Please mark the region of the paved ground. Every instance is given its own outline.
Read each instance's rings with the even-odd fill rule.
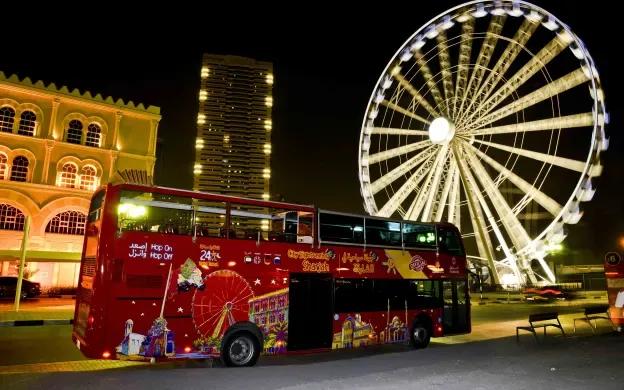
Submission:
[[[17,312],[13,311],[13,300],[5,299],[0,300],[0,322],[18,320],[34,320],[57,319],[68,319],[73,318],[75,302],[75,300],[70,298],[37,298],[35,299],[29,299],[25,300],[20,303],[20,311]]]
[[[473,304],[473,330],[471,334],[435,339],[425,351],[412,351],[407,348],[375,348],[372,355],[371,350],[261,359],[259,366],[244,371],[247,375],[240,375],[240,370],[217,368],[207,372],[204,368],[211,363],[197,361],[149,365],[125,362],[85,359],[71,343],[71,326],[0,327],[0,388],[71,388],[86,385],[97,388],[121,387],[125,386],[171,388],[186,385],[207,388],[349,388],[357,386],[364,388],[390,388],[422,386],[426,388],[535,388],[554,387],[585,388],[594,387],[623,389],[621,362],[624,346],[624,337],[610,335],[609,324],[603,323],[598,336],[593,336],[586,325],[578,334],[564,339],[560,336],[549,338],[546,343],[537,345],[530,334],[524,333],[518,346],[515,342],[515,326],[525,324],[529,313],[557,310],[568,333],[572,332],[572,319],[580,315],[584,305],[604,303],[601,298],[547,304],[523,303],[512,300],[508,303]],[[32,302],[25,312],[73,315],[73,301],[42,301]]]
[[[576,389],[622,389],[624,378],[621,362],[624,345],[624,337],[609,334],[571,338],[553,337],[538,345],[528,336],[518,345],[513,337],[456,345],[434,344],[425,350],[410,350],[406,348],[374,348],[374,350],[272,358],[263,359],[259,366],[243,369],[207,368],[205,363],[170,364],[90,372],[0,375],[0,387],[14,389],[38,389],[87,388],[92,389],[139,388],[178,389],[184,388],[231,389],[407,389],[413,388],[436,389],[545,389],[555,388]]]

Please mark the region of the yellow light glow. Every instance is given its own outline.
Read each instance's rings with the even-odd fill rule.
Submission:
[[[266,80],[267,84],[272,85],[274,82],[274,78],[273,74],[269,73],[266,76]]]
[[[270,197],[271,196],[267,193],[263,193],[262,197],[263,199],[268,200]]]
[[[271,154],[272,149],[271,144],[267,143],[265,144],[264,145],[264,153],[267,154]]]
[[[118,214],[126,217],[127,218],[136,219],[144,216],[147,214],[147,210],[145,206],[142,206],[129,203],[123,203],[118,206]]]
[[[401,71],[401,67],[397,65],[398,66],[396,66],[392,69],[391,74],[393,76],[397,75]]]
[[[273,100],[272,96],[267,96],[265,99],[265,105],[268,107],[272,107],[273,105]]]
[[[230,136],[228,135],[224,135],[223,140],[225,143],[229,143],[230,139]]]
[[[210,69],[207,67],[205,66],[201,68],[201,72],[200,74],[201,78],[206,78],[208,77],[210,73]]]
[[[271,130],[272,128],[272,121],[269,119],[268,119],[264,121],[264,128],[267,130]]]
[[[123,150],[122,149],[121,143],[120,145],[119,142],[116,146],[116,149],[119,151]]]
[[[202,138],[198,138],[196,139],[196,143],[195,145],[196,149],[202,149],[204,145],[204,140]]]
[[[198,114],[198,116],[197,123],[201,125],[201,124],[205,124],[206,122],[206,116],[203,114]]]
[[[200,101],[204,101],[207,100],[208,94],[206,90],[200,90],[199,93],[199,99]]]

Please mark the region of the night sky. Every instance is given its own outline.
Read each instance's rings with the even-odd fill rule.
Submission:
[[[156,184],[182,188],[191,188],[201,53],[242,55],[273,62],[275,78],[274,90],[272,175],[271,192],[291,202],[313,204],[323,208],[363,213],[357,170],[357,158],[360,129],[366,105],[377,79],[396,50],[425,22],[459,2],[432,0],[405,3],[377,2],[356,10],[316,2],[286,7],[246,7],[242,3],[234,7],[222,8],[209,2],[177,9],[171,4],[159,10],[152,2],[148,11],[131,11],[119,4],[79,15],[54,10],[22,11],[30,19],[28,32],[23,18],[3,19],[0,30],[5,38],[0,59],[0,71],[69,87],[161,107],[162,119],[159,130],[160,145]],[[611,117],[607,132],[611,140],[610,149],[603,155],[604,173],[596,182],[598,192],[591,203],[582,205],[585,213],[580,223],[570,227],[565,251],[561,256],[578,263],[599,263],[605,251],[616,249],[617,238],[624,235],[624,199],[620,191],[624,147],[620,130],[622,99],[614,85],[622,85],[615,53],[623,47],[614,3],[606,1],[536,1],[537,4],[556,15],[584,41],[597,64]]]

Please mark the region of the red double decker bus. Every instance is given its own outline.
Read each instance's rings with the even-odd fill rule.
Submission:
[[[86,357],[137,360],[220,357],[229,366],[247,366],[255,364],[260,354],[280,354],[292,351],[355,348],[384,343],[410,343],[416,348],[426,348],[430,338],[471,331],[465,253],[458,229],[447,223],[420,223],[319,210],[313,207],[134,184],[107,185],[94,194],[89,211],[79,281],[72,338]]]

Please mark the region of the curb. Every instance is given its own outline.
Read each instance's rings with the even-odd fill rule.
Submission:
[[[32,326],[55,325],[66,325],[73,324],[73,319],[49,319],[47,320],[24,320],[4,321],[0,321],[0,327],[21,326]]]

